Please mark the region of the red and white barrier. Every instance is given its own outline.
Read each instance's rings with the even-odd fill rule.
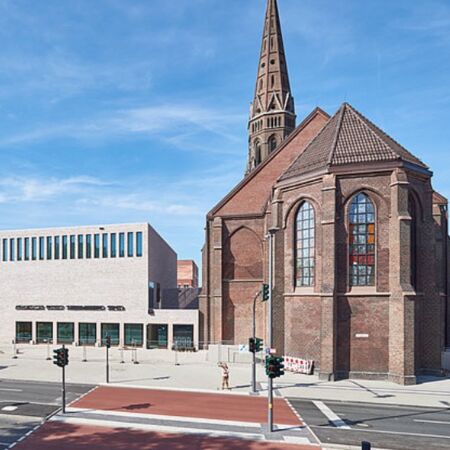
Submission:
[[[299,358],[287,356],[284,356],[284,367],[285,371],[293,372],[294,373],[305,374],[309,375],[313,374],[314,366],[314,360],[306,360]]]

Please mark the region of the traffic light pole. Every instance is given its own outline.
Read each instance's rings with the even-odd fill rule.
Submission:
[[[269,231],[269,274],[268,272],[269,280],[269,289],[268,312],[268,345],[271,350],[273,347],[273,267],[274,245],[274,234],[277,230],[272,228]],[[268,427],[270,433],[274,431],[273,428],[273,379],[268,376]]]
[[[253,304],[253,315],[252,332],[252,336],[256,346],[256,303],[257,299],[261,293],[261,291],[258,291],[254,297]],[[256,349],[252,354],[252,393],[256,393]]]
[[[63,365],[62,368],[62,413],[65,414],[66,412],[66,395],[65,376],[65,365]],[[65,349],[65,345],[63,345],[62,347],[64,351]]]

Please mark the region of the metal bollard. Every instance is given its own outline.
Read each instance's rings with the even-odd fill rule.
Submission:
[[[363,441],[361,444],[361,450],[371,450],[371,443],[366,441]]]
[[[133,363],[135,364],[139,364],[138,358],[137,355],[137,349],[135,346],[134,352],[135,354]]]
[[[46,340],[47,346],[47,355],[46,360],[51,360],[50,353],[50,340]]]
[[[125,363],[124,358],[124,352],[123,354],[124,350],[122,346],[120,349],[121,360],[120,363],[123,364]]]
[[[18,358],[17,354],[16,341],[15,339],[12,340],[13,348],[13,354],[12,359],[16,359]]]
[[[83,345],[83,357],[82,362],[87,362],[87,352],[86,345]]]

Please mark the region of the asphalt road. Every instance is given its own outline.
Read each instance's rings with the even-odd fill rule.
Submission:
[[[425,408],[401,406],[391,406],[330,401],[307,401],[290,398],[291,403],[322,443],[361,446],[361,441],[369,441],[373,447],[396,450],[439,449],[450,449],[450,405],[443,401],[442,408]]]
[[[4,450],[8,449],[10,445],[16,442],[23,436],[41,424],[44,419],[50,416],[60,408],[61,404],[61,384],[34,382],[28,382],[8,380],[0,380],[0,450]],[[92,388],[94,386],[80,385],[66,385],[66,394],[67,402],[73,401]]]

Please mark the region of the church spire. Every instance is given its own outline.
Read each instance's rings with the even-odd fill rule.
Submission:
[[[267,0],[267,5],[257,79],[254,98],[250,111],[249,128],[249,157],[247,173],[251,171],[265,159],[295,128],[295,108],[291,92],[285,55],[278,9],[277,0]]]

